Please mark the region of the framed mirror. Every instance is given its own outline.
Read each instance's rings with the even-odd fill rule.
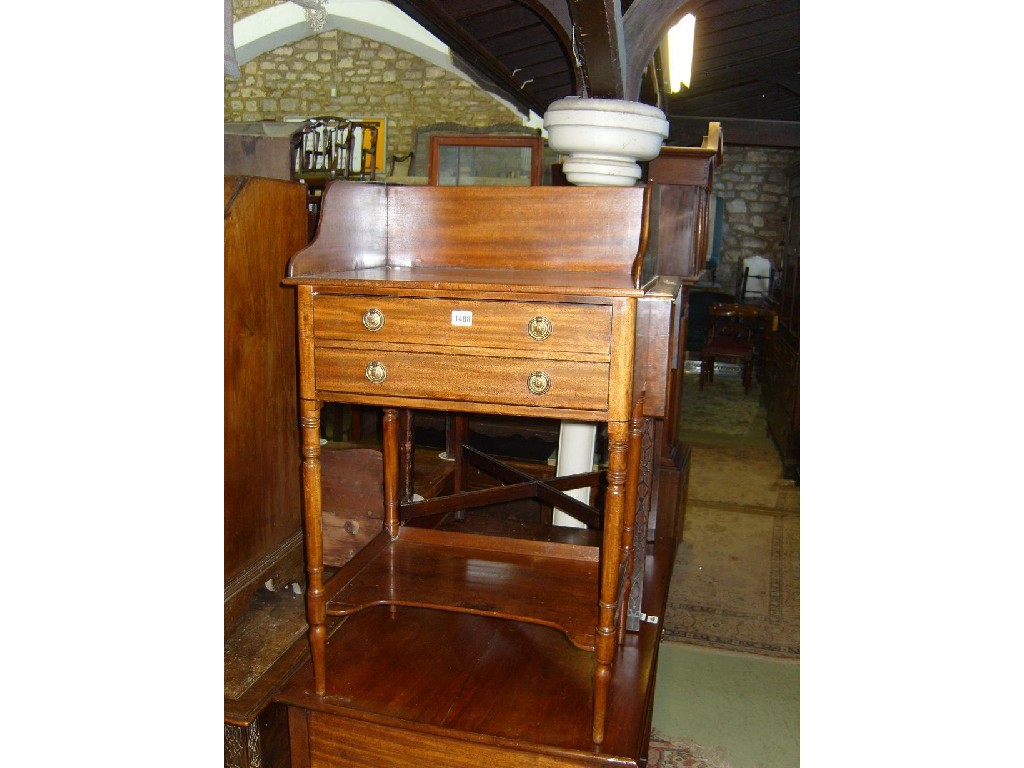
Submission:
[[[429,184],[442,186],[501,185],[522,186],[541,185],[543,173],[543,138],[539,136],[518,136],[437,134],[430,137]]]

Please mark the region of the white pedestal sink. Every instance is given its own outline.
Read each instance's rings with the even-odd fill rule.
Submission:
[[[548,143],[552,149],[567,157],[563,163],[563,171],[569,183],[582,186],[632,186],[642,177],[638,162],[656,158],[669,131],[669,124],[663,112],[656,107],[631,101],[582,97],[568,97],[552,102],[544,116],[544,126],[548,134]]]

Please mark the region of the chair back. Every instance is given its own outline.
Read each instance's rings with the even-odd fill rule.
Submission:
[[[764,314],[763,310],[757,306],[731,303],[713,303],[708,310],[711,322],[709,342],[716,339],[721,340],[728,339],[753,345],[759,335]]]
[[[745,393],[749,393],[754,367],[763,365],[761,358],[764,331],[775,330],[777,315],[773,312],[758,306],[733,303],[714,303],[709,309],[711,324],[708,339],[701,351],[701,363],[700,384],[702,389],[705,382],[713,382],[715,361],[723,358],[741,360],[743,364],[743,385]]]

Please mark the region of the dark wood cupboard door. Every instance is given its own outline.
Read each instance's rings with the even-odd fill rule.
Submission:
[[[295,291],[281,285],[289,258],[306,243],[305,189],[300,183],[243,176],[225,177],[224,264],[224,561],[226,586],[266,559],[299,530],[301,521],[300,460],[298,425]]]

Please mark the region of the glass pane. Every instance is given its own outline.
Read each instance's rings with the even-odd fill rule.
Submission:
[[[531,147],[505,147],[454,145],[443,145],[438,147],[438,185],[530,185],[532,151]]]

